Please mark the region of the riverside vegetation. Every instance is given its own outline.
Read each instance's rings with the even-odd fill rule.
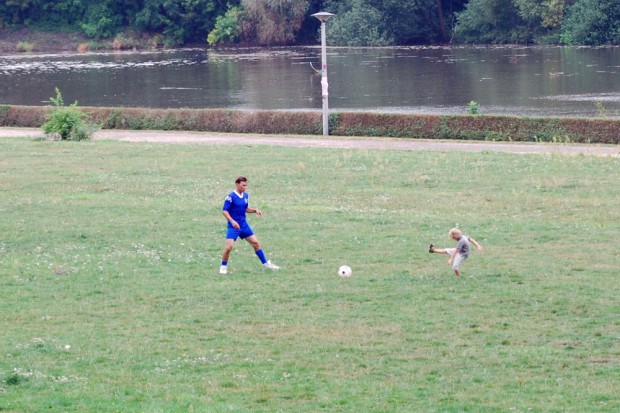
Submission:
[[[211,45],[247,44],[267,46],[316,43],[319,23],[312,15],[319,11],[328,11],[336,15],[329,20],[329,45],[350,46],[372,46],[430,44],[527,44],[597,45],[620,44],[620,4],[614,1],[602,0],[541,1],[537,0],[425,0],[409,1],[355,0],[182,0],[145,0],[129,4],[124,0],[111,0],[104,2],[92,2],[73,0],[32,0],[21,2],[0,0],[0,39],[14,31],[35,30],[38,34],[31,41],[33,50],[39,51],[47,45],[53,45],[42,32],[56,33],[74,43],[74,38],[85,38],[76,48],[81,51],[101,47],[116,48],[176,46],[207,42]],[[11,46],[28,39],[23,33]]]
[[[345,136],[368,136],[434,139],[463,139],[474,140],[620,144],[620,138],[617,132],[620,123],[620,119],[608,117],[588,118],[538,118],[484,115],[477,115],[478,105],[473,100],[469,107],[470,115],[419,115],[364,113],[331,113],[329,119],[330,134]],[[217,109],[176,109],[65,107],[75,116],[81,116],[74,111],[82,111],[91,122],[105,129],[171,130],[302,135],[322,134],[321,112],[252,111]],[[39,127],[49,120],[51,111],[53,116],[54,107],[0,105],[0,126]]]
[[[620,158],[607,157],[418,152],[252,146],[235,148],[198,145],[137,144],[105,141],[59,142],[10,138],[0,141],[1,192],[0,251],[0,411],[105,412],[277,411],[388,412],[615,412],[619,410],[620,351],[618,309],[617,236]],[[262,271],[250,247],[240,244],[228,277],[217,275],[225,227],[220,211],[222,199],[239,173],[248,174],[253,202],[266,213],[263,220],[250,217],[272,259],[283,267],[277,274]],[[447,230],[457,224],[486,247],[465,263],[463,279],[456,279],[444,259],[428,253],[428,243],[448,243]],[[344,280],[335,274],[342,263],[353,267],[353,277]]]

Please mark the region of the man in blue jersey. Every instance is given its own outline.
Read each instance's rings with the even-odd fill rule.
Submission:
[[[261,218],[263,214],[260,210],[249,206],[249,196],[246,191],[247,187],[247,178],[240,176],[235,180],[236,189],[226,197],[221,211],[228,222],[225,247],[220,268],[220,274],[227,274],[228,270],[227,266],[230,254],[237,238],[246,239],[253,247],[264,268],[278,271],[279,267],[266,258],[264,253],[257,238],[254,234],[252,229],[246,220],[246,213],[255,213]]]

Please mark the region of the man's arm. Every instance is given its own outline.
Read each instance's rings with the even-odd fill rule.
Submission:
[[[240,228],[239,224],[234,220],[233,220],[228,211],[224,210],[223,212],[222,210],[223,216],[228,220],[226,221],[230,222],[233,227],[233,228],[238,229]]]
[[[248,206],[246,209],[246,212],[249,213],[255,213],[260,217],[264,216],[263,215],[262,211],[261,211],[257,208],[252,208]]]

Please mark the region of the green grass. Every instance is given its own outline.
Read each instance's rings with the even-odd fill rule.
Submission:
[[[378,151],[240,146],[232,147],[106,142],[49,142],[7,139],[0,141],[0,411],[41,412],[614,412],[620,410],[620,289],[617,248],[620,217],[620,159],[577,156]],[[251,204],[264,210],[265,218],[249,217],[268,257],[283,268],[278,272],[263,272],[249,244],[238,241],[227,277],[217,274],[226,224],[220,212],[223,197],[234,188],[234,179],[241,174],[248,176]],[[428,244],[453,246],[446,233],[456,224],[486,247],[464,263],[462,280],[454,277],[445,256],[427,253]],[[341,280],[335,273],[342,263],[353,267],[353,277]]]

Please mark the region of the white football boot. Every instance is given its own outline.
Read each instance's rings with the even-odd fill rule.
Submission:
[[[279,270],[280,268],[280,267],[274,264],[269,260],[267,262],[263,264],[263,268],[266,269],[275,270]]]

